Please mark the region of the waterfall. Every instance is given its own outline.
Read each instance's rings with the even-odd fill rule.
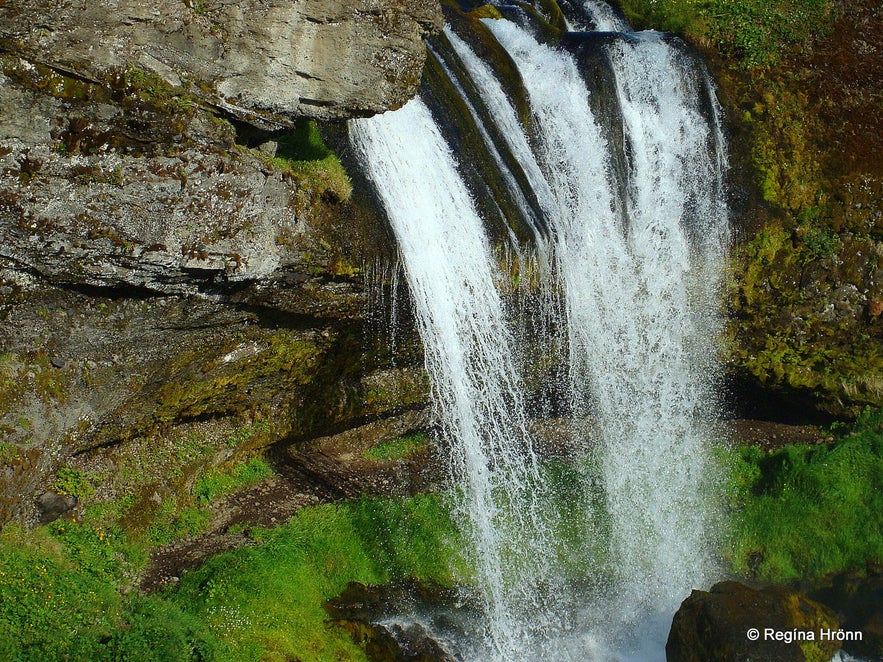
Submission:
[[[504,322],[503,307],[495,280],[498,276],[481,220],[454,165],[453,157],[425,105],[417,98],[396,113],[352,123],[350,136],[370,177],[375,181],[399,243],[425,349],[427,369],[432,379],[438,420],[452,444],[452,468],[461,481],[463,514],[474,550],[488,621],[488,633],[498,654],[511,660],[523,644],[527,625],[518,618],[521,609],[535,601],[530,588],[543,578],[543,530],[540,477],[513,359],[512,340]]]
[[[497,131],[476,131],[498,168],[510,168],[502,154],[512,154],[519,174],[503,174],[511,201],[536,203],[524,216],[539,213],[532,246],[544,267],[540,286],[561,303],[547,311],[564,333],[572,464],[582,488],[582,551],[567,554],[584,562],[583,581],[575,581],[554,550],[564,522],[555,510],[538,445],[532,437],[520,353],[525,352],[514,328],[504,275],[457,158],[456,135],[445,135],[444,125],[419,98],[397,112],[350,123],[351,142],[388,215],[396,236],[423,340],[440,428],[448,439],[485,612],[487,645],[474,659],[659,659],[672,612],[689,591],[713,580],[711,423],[715,415],[716,338],[722,328],[716,300],[728,236],[724,183],[726,155],[712,83],[682,45],[657,32],[632,33],[608,6],[589,0],[570,26],[596,26],[598,33],[569,33],[557,48],[541,42],[537,32],[507,19],[484,19],[475,29],[486,29],[515,65],[531,117],[525,124],[500,76],[450,27],[440,46],[457,66],[442,66],[457,93],[474,95],[463,107],[480,124],[479,106],[491,115]],[[603,80],[586,74],[588,56]],[[600,488],[604,495],[600,506],[590,498]],[[586,433],[586,418],[597,432]]]

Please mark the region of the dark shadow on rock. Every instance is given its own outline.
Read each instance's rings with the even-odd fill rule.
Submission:
[[[866,574],[857,572],[838,574],[831,579],[828,585],[810,592],[808,596],[836,611],[841,621],[841,628],[847,632],[862,632],[862,639],[858,641],[846,640],[842,642],[842,649],[851,655],[871,660],[883,660],[883,564],[869,569]]]
[[[451,634],[457,635],[457,618],[462,615],[468,620],[475,619],[474,608],[463,604],[461,597],[456,590],[433,584],[424,584],[412,578],[379,586],[368,586],[352,581],[341,594],[325,603],[325,608],[330,617],[330,622],[346,629],[363,648],[372,662],[456,662],[462,659],[453,645]]]

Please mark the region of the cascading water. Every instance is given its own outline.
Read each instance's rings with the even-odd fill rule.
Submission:
[[[482,225],[446,145],[423,102],[414,100],[396,114],[352,123],[351,137],[371,178],[379,184],[380,194],[399,243],[425,349],[426,365],[432,380],[439,423],[453,444],[452,457],[454,473],[461,479],[462,507],[467,520],[488,620],[488,631],[496,652],[512,660],[530,633],[516,615],[528,604],[536,608],[530,587],[543,580],[543,559],[542,486],[513,362],[512,341],[504,323],[503,307],[495,281],[494,264]]]
[[[499,77],[450,27],[443,42],[478,96],[464,105],[479,123],[479,105],[491,115],[501,137],[497,143],[488,131],[477,132],[500,168],[506,167],[502,154],[513,154],[519,172],[503,177],[514,201],[535,200],[534,247],[548,282],[540,284],[562,303],[550,309],[566,330],[573,463],[584,489],[583,551],[568,553],[585,563],[580,582],[552,550],[562,526],[531,435],[516,334],[507,324],[502,272],[493,257],[490,240],[438,122],[419,98],[398,112],[351,123],[351,141],[386,210],[396,235],[423,340],[441,428],[452,444],[452,468],[459,483],[486,619],[486,645],[474,644],[464,657],[484,660],[660,658],[670,615],[691,588],[707,584],[713,570],[708,540],[712,525],[707,489],[711,473],[709,426],[714,412],[715,338],[721,327],[714,303],[727,239],[727,218],[723,183],[726,160],[714,95],[707,77],[679,45],[656,33],[568,36],[572,44],[591,38],[593,56],[607,72],[605,89],[588,89],[577,46],[567,50],[540,43],[535,33],[507,19],[482,21],[516,67],[531,115],[525,124]],[[569,22],[622,32],[625,24],[604,6],[589,0],[586,14]],[[592,419],[599,434],[585,435],[584,419]],[[590,498],[601,484],[604,497],[601,506]],[[600,108],[616,109],[610,116],[598,116]]]

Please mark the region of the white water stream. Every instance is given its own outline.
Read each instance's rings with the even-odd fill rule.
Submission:
[[[603,542],[606,553],[584,571],[587,594],[575,595],[553,553],[556,522],[529,427],[512,331],[508,329],[499,285],[503,277],[458,166],[429,109],[418,98],[394,113],[351,123],[351,141],[386,210],[397,238],[422,337],[440,425],[452,444],[452,468],[461,484],[463,521],[472,544],[486,620],[483,643],[472,643],[474,659],[522,660],[660,659],[672,612],[692,588],[706,587],[714,572],[709,538],[714,522],[707,503],[711,468],[708,427],[714,416],[715,339],[721,325],[714,303],[728,234],[723,185],[726,158],[709,81],[697,65],[657,33],[641,33],[609,42],[604,48],[614,80],[623,135],[625,172],[616,173],[614,149],[593,114],[589,91],[571,54],[538,43],[528,32],[507,20],[486,20],[486,25],[515,62],[527,92],[536,134],[528,137],[494,72],[448,29],[447,37],[522,168],[550,230],[534,247],[554,269],[552,285],[563,299],[569,349],[570,407],[575,418],[593,417],[601,431],[600,439],[584,439],[575,425],[586,492],[599,480],[605,495],[604,513],[586,511],[585,547]],[[607,30],[623,28],[612,14],[593,21]]]

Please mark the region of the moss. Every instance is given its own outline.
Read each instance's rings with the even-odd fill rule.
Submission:
[[[247,462],[226,470],[214,469],[206,473],[195,486],[194,494],[201,505],[207,505],[219,497],[227,495],[241,489],[258,484],[273,473],[272,467],[263,458],[253,458]]]
[[[159,422],[193,418],[212,412],[234,412],[241,409],[247,400],[246,386],[262,379],[273,378],[285,384],[302,386],[309,383],[323,353],[323,348],[315,339],[298,332],[279,329],[271,335],[267,346],[262,348],[254,355],[240,361],[206,363],[198,360],[197,352],[180,357],[179,361],[188,367],[158,388],[156,398],[158,405],[153,417]]]
[[[877,488],[883,478],[883,413],[879,410],[866,410],[850,433],[831,445],[809,446],[790,446],[768,453],[750,446],[734,450],[730,460],[731,488],[728,502],[734,518],[728,555],[732,570],[742,576],[775,582],[797,579],[818,579],[828,574],[864,568],[868,562],[883,560],[883,497]]]
[[[267,165],[288,175],[306,192],[308,204],[312,204],[319,199],[328,202],[339,202],[348,200],[352,192],[352,186],[350,180],[338,158],[324,143],[314,121],[300,120],[293,131],[285,134],[279,139],[276,156],[271,156],[258,150],[253,150],[254,154],[263,160]]]
[[[880,406],[883,402],[880,376],[883,372],[883,328],[865,312],[878,287],[874,242],[866,238],[839,235],[813,218],[788,229],[781,223],[769,223],[735,253],[732,267],[728,353],[736,366],[763,385],[799,395],[836,415],[855,416],[865,405]]]
[[[380,462],[404,459],[426,447],[428,441],[426,435],[422,433],[415,434],[397,438],[386,442],[381,443],[368,449],[363,452],[363,457],[371,460]]]
[[[122,80],[117,82],[117,86],[122,88],[126,95],[123,101],[127,104],[142,104],[158,112],[173,115],[181,114],[192,115],[197,109],[199,105],[198,100],[183,88],[174,86],[155,73],[136,68],[129,67],[122,75]]]
[[[629,20],[640,26],[651,26],[684,36],[695,43],[713,45],[726,55],[736,58],[746,68],[767,67],[775,64],[794,49],[830,31],[833,26],[835,3],[831,0],[720,0],[621,0],[622,9]]]
[[[751,123],[753,129],[752,162],[759,177],[759,185],[766,202],[798,215],[809,213],[828,203],[819,151],[813,143],[815,137],[822,132],[815,116],[805,112],[809,102],[807,93],[802,89],[798,80],[788,80],[783,77],[763,77],[758,90],[760,98],[754,104]]]
[[[477,20],[486,19],[493,19],[495,20],[504,18],[499,9],[493,5],[485,4],[473,9],[468,12],[469,16]]]

